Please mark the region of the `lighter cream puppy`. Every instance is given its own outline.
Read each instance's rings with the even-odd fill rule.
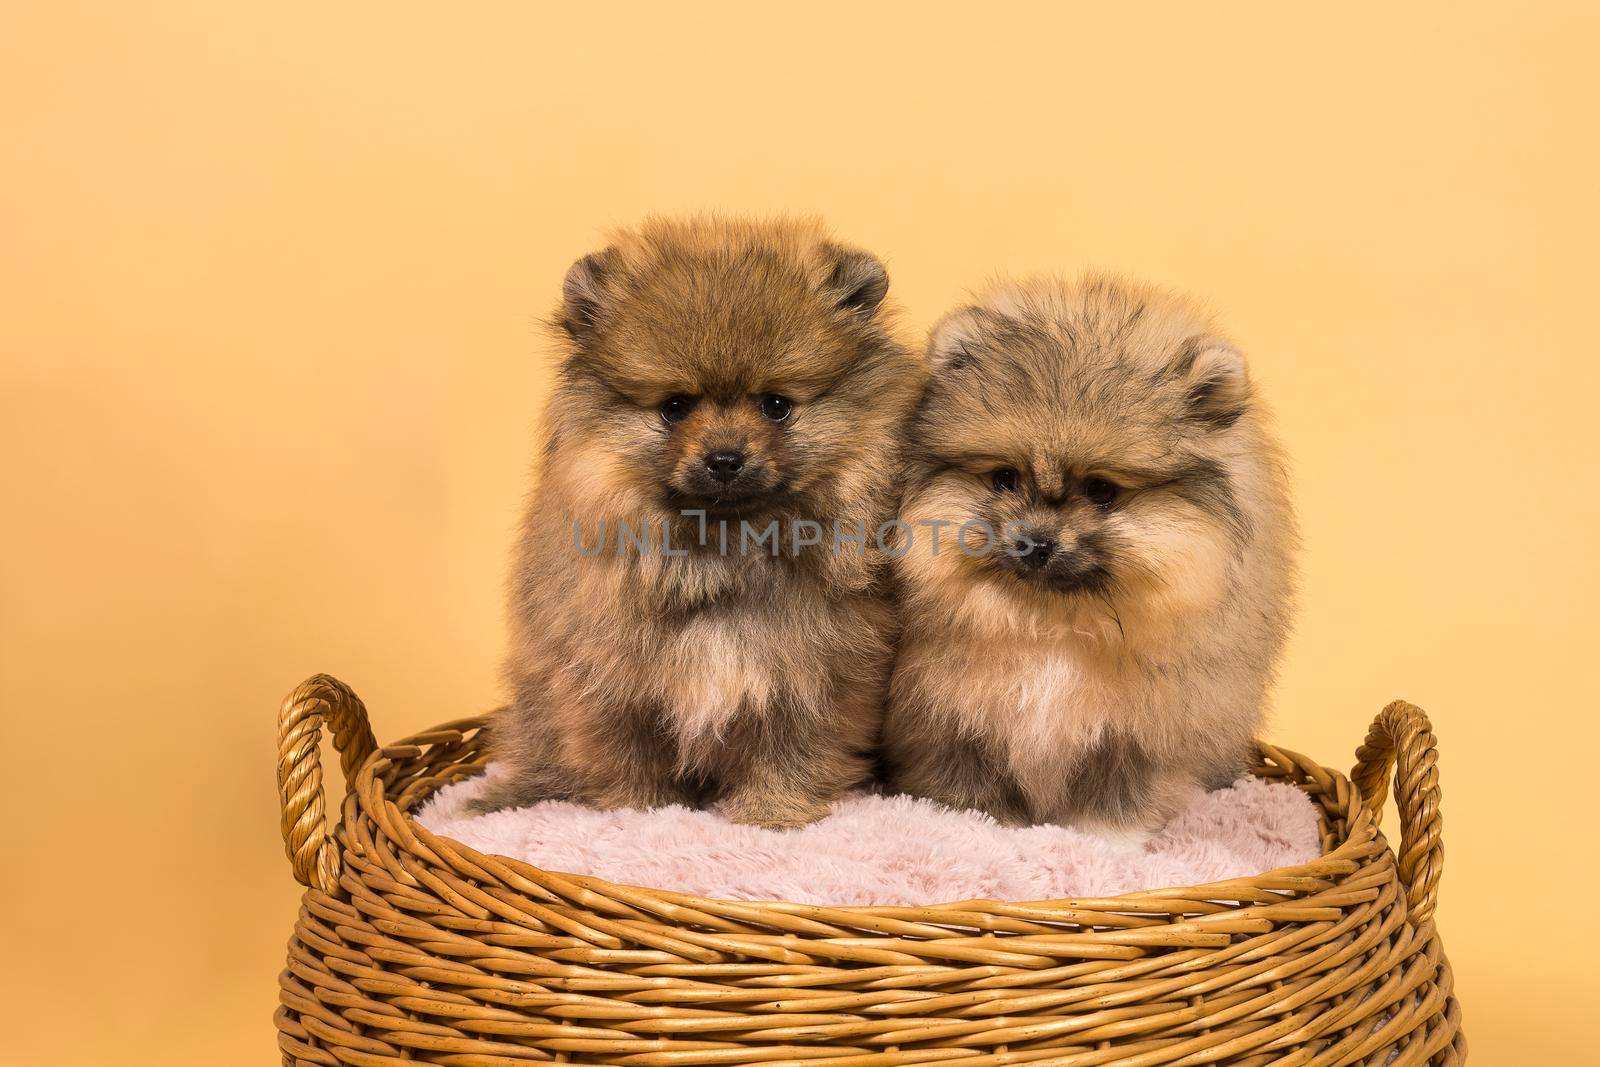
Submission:
[[[909,529],[898,568],[905,625],[885,723],[884,760],[889,786],[1017,823],[1056,822],[1136,835],[1158,828],[1197,790],[1227,783],[1244,769],[1289,622],[1294,532],[1281,456],[1239,350],[1187,302],[1141,285],[1093,277],[1077,285],[1048,280],[1001,286],[940,321],[928,347],[931,379],[910,432],[908,485],[900,516]]]

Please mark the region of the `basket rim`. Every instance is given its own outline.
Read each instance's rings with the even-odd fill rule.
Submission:
[[[414,819],[411,811],[440,788],[478,775],[460,774],[411,799],[404,809],[390,797],[378,775],[397,758],[415,755],[454,732],[464,740],[484,730],[491,718],[486,714],[452,720],[375,749],[351,779],[350,795],[367,816],[387,828],[398,827],[427,850],[418,850],[398,835],[386,835],[428,864],[436,863],[442,847],[477,867],[501,867],[535,884],[553,879],[571,884],[575,889],[626,900],[642,894],[686,908],[737,909],[797,916],[829,914],[902,917],[907,913],[978,913],[1083,911],[1137,913],[1160,901],[1216,902],[1222,909],[1232,911],[1230,903],[1274,904],[1329,888],[1368,864],[1391,853],[1377,820],[1364,802],[1359,787],[1344,774],[1292,750],[1256,740],[1259,761],[1248,769],[1256,777],[1285,781],[1312,795],[1326,839],[1332,831],[1331,804],[1341,813],[1345,831],[1336,845],[1315,859],[1238,878],[1186,886],[1153,887],[1112,896],[1009,901],[980,898],[915,905],[807,904],[778,900],[745,900],[701,896],[663,887],[617,882],[597,876],[542,868],[514,857],[482,852],[453,838],[432,832]],[[454,765],[482,770],[487,758]],[[350,848],[341,824],[339,848]],[[380,810],[373,810],[373,795],[379,798]]]

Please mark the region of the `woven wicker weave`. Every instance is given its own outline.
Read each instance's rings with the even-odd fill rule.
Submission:
[[[521,1066],[540,1061],[628,1065],[763,1064],[886,1067],[911,1064],[1224,1065],[1461,1064],[1466,1056],[1451,976],[1432,919],[1442,860],[1435,741],[1423,712],[1400,701],[1383,710],[1358,753],[1352,780],[1293,753],[1262,744],[1257,775],[1294,782],[1319,804],[1325,833],[1321,860],[1244,879],[1097,899],[1028,903],[973,901],[925,907],[840,907],[717,901],[558,873],[478,852],[419,827],[406,813],[440,786],[478,773],[486,762],[481,718],[466,719],[378,748],[359,699],[339,681],[319,675],[292,692],[280,711],[281,827],[296,877],[307,887],[280,983],[279,1042],[285,1064]],[[329,725],[349,786],[332,833],[325,819],[318,741]],[[1391,767],[1404,836],[1397,859],[1377,826]]]

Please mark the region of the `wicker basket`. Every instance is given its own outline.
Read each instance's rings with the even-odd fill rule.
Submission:
[[[1466,1056],[1450,969],[1432,921],[1442,862],[1435,739],[1421,710],[1398,701],[1379,714],[1349,779],[1293,753],[1262,744],[1257,775],[1294,782],[1319,804],[1325,833],[1322,859],[1250,878],[1108,898],[1026,903],[972,901],[923,907],[839,907],[718,901],[551,872],[476,851],[419,827],[406,813],[442,785],[479,773],[486,760],[482,718],[460,720],[380,749],[359,699],[339,681],[319,675],[292,692],[280,711],[279,779],[283,835],[296,878],[307,887],[280,981],[279,1042],[285,1064],[523,1066],[536,1061],[629,1065],[764,1064],[881,1067],[913,1064],[1224,1065],[1461,1064]],[[332,834],[325,819],[318,739],[329,723],[348,787]],[[1378,828],[1392,765],[1404,836],[1397,858]]]

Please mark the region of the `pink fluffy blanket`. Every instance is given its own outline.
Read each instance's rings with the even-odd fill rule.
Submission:
[[[600,811],[571,803],[550,802],[473,817],[463,809],[485,781],[479,777],[444,788],[415,815],[422,826],[483,852],[520,859],[543,869],[721,899],[776,900],[824,905],[924,905],[978,898],[1023,901],[1110,896],[1134,890],[1192,885],[1258,874],[1276,867],[1306,862],[1320,855],[1319,822],[1312,801],[1294,786],[1250,778],[1202,797],[1141,848],[1115,843],[1085,832],[1049,825],[1010,829],[979,813],[954,811],[931,802],[902,796],[851,795],[835,803],[829,816],[802,830],[776,831],[731,823],[716,813],[675,806],[646,811]]]

